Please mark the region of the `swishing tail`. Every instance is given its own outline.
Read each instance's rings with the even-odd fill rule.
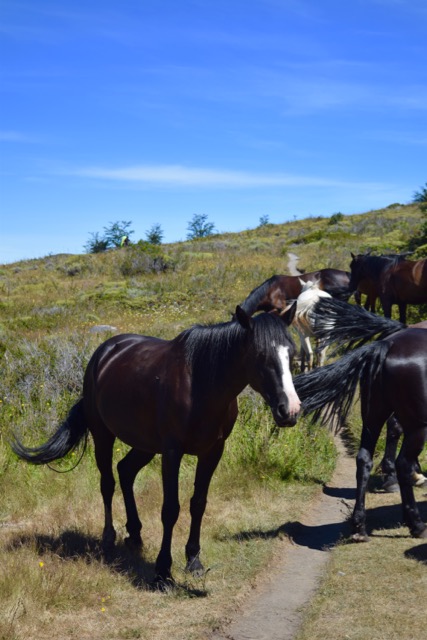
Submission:
[[[373,380],[381,374],[382,367],[391,344],[387,341],[377,341],[349,352],[333,363],[296,376],[293,380],[296,391],[302,403],[303,414],[312,414],[312,421],[324,424],[338,420],[341,425],[345,420],[351,407],[359,382],[366,382],[369,388]]]
[[[333,287],[324,287],[324,291],[331,295],[334,299],[338,299],[342,301],[347,301],[353,293],[347,286],[342,286],[340,287],[337,286]]]
[[[83,400],[79,400],[70,410],[67,417],[54,434],[49,439],[46,443],[34,448],[27,448],[14,435],[11,444],[13,451],[22,459],[30,463],[39,465],[46,464],[63,457],[75,449],[83,439],[87,440],[88,430],[84,415],[83,404]]]
[[[378,340],[406,328],[406,325],[397,321],[374,314],[357,305],[352,305],[332,298],[321,298],[310,312],[310,317],[316,337],[321,340],[327,345],[334,343],[341,345],[348,343],[347,349],[359,347],[375,337]]]

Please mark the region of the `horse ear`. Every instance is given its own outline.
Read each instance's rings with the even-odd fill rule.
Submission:
[[[291,304],[286,306],[285,310],[280,313],[280,316],[283,321],[289,326],[291,325],[295,316],[296,311],[297,307],[297,301],[295,300]]]
[[[253,322],[251,317],[239,306],[241,305],[237,305],[236,309],[235,316],[240,325],[244,328],[250,330],[252,330],[253,326]]]
[[[354,255],[352,251],[351,254],[352,259],[355,259],[356,258],[355,253]]]

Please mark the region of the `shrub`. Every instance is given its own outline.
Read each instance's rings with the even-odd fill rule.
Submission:
[[[159,246],[140,240],[137,244],[128,248],[124,259],[120,266],[120,271],[122,275],[126,277],[151,273],[158,273],[163,272],[172,267],[172,262],[162,251]]]

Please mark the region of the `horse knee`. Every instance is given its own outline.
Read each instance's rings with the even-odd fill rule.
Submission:
[[[179,516],[180,511],[180,507],[179,500],[175,502],[165,502],[162,507],[161,518],[163,526],[173,528],[177,521]]]
[[[190,501],[190,514],[192,518],[197,518],[201,519],[205,511],[207,503],[206,497],[197,497],[193,496]]]

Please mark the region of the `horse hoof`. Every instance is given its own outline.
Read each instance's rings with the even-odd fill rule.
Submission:
[[[165,577],[158,575],[156,575],[154,579],[148,584],[151,590],[160,592],[165,593],[172,589],[177,585],[171,576]]]
[[[418,487],[422,487],[427,484],[427,478],[422,474],[421,474],[414,472],[412,476],[412,478],[413,486]]]
[[[354,542],[358,543],[365,542],[369,542],[370,539],[368,535],[367,534],[355,533],[351,536],[351,540]]]
[[[419,539],[427,539],[427,526],[423,529],[411,532],[412,536],[413,537]]]
[[[124,539],[124,543],[127,549],[132,552],[140,552],[142,548],[143,545],[141,537],[135,538],[127,537]]]
[[[389,481],[386,480],[383,484],[382,488],[384,492],[391,493],[395,493],[399,491],[399,486],[397,482],[393,480]]]
[[[186,566],[185,571],[190,573],[195,577],[202,577],[206,572],[203,565],[202,564],[197,556],[196,557],[188,561]]]

